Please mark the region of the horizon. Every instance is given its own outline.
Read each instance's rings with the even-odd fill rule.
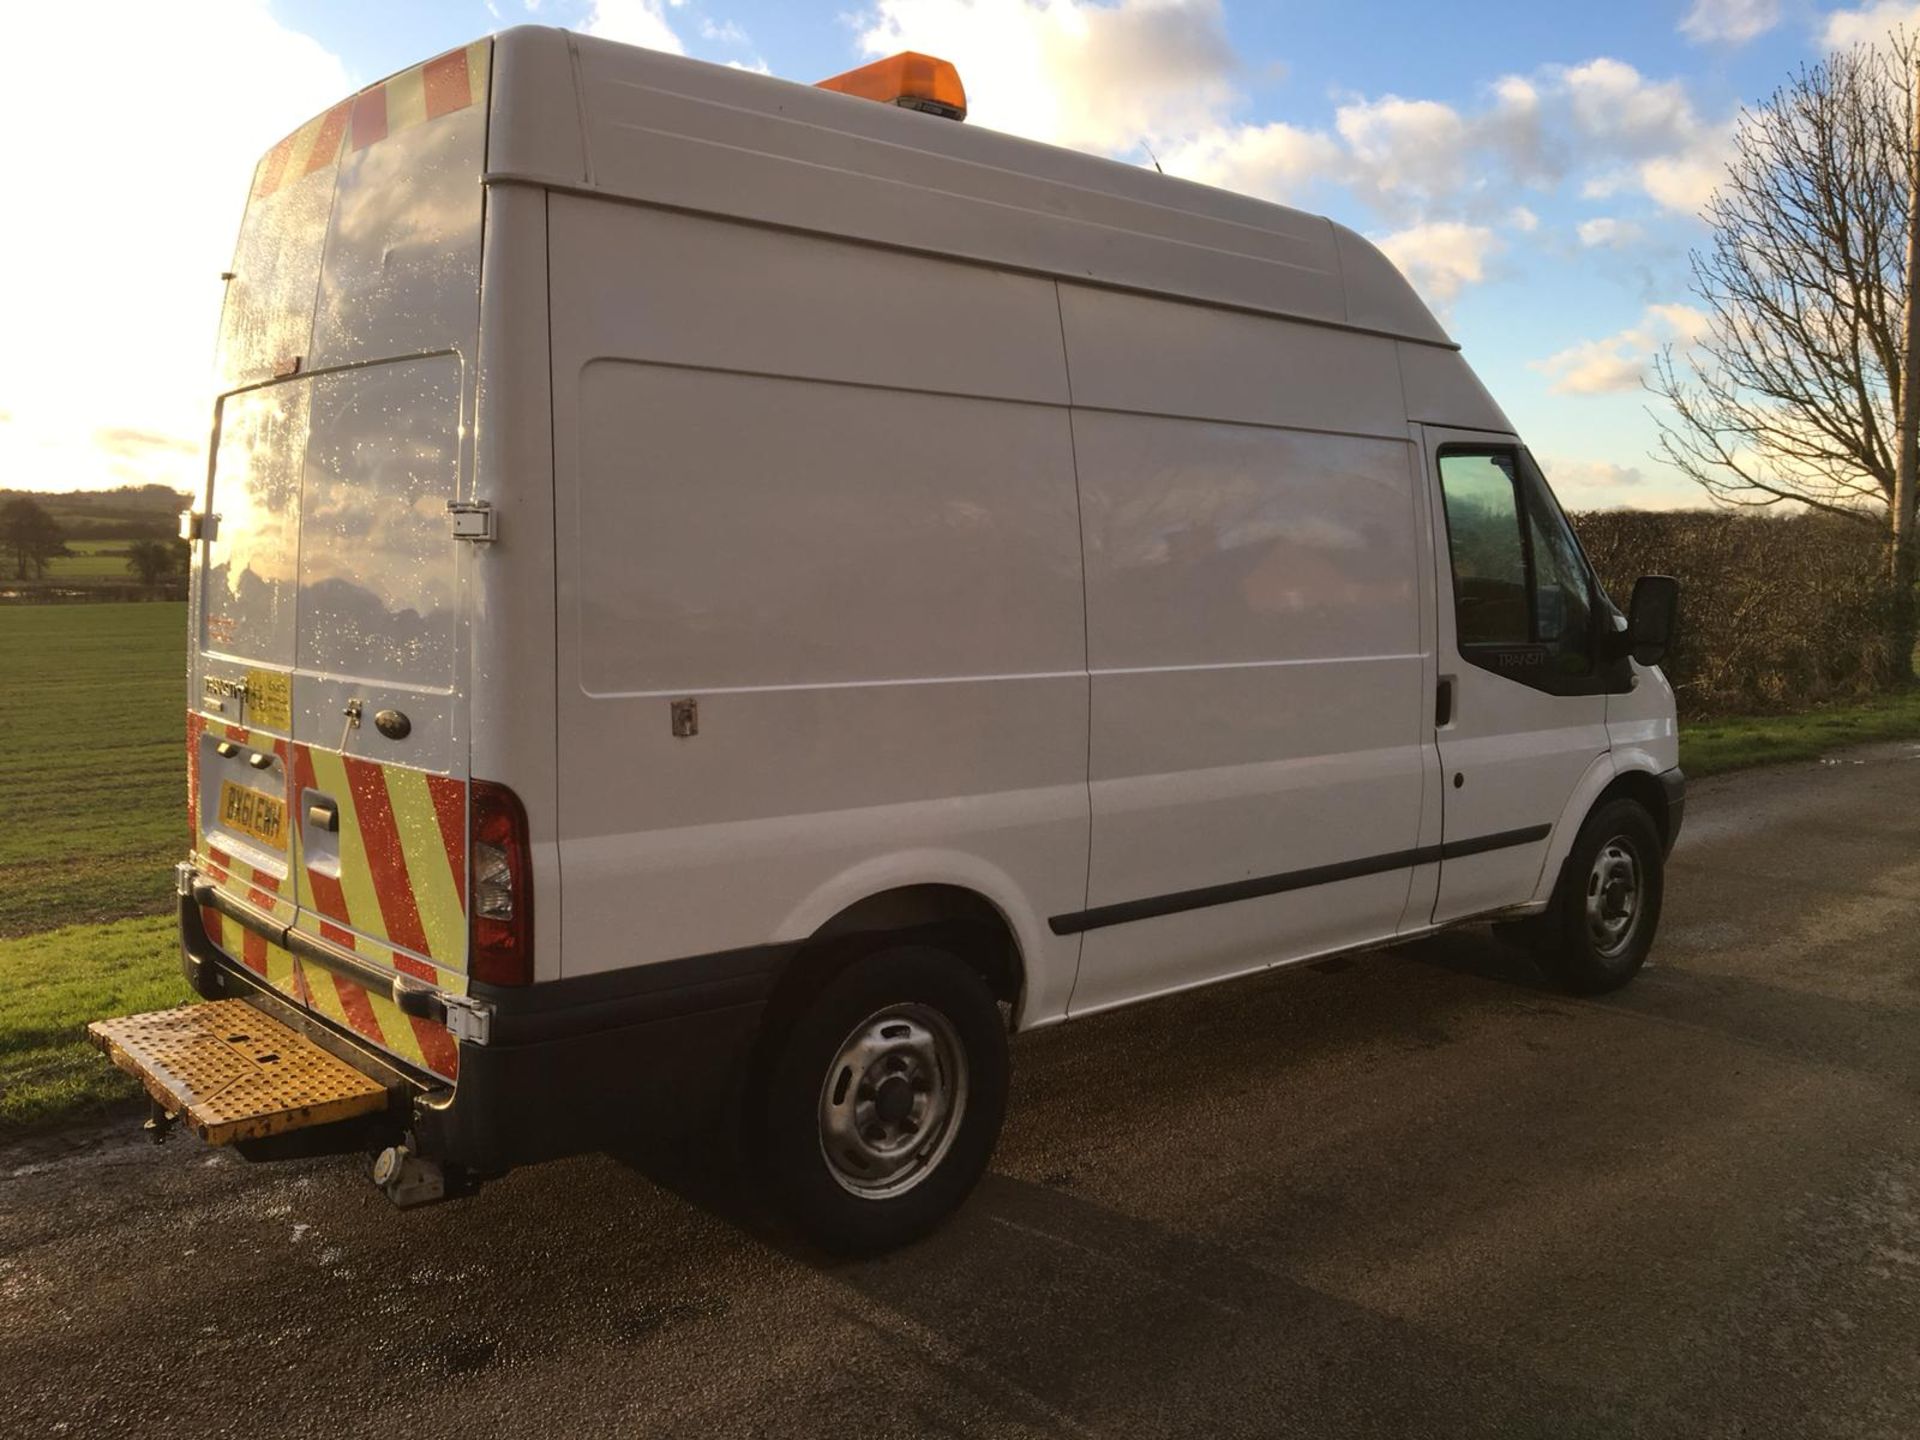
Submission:
[[[395,12],[366,0],[214,0],[192,5],[107,2],[120,39],[90,53],[89,103],[73,110],[59,66],[30,67],[0,98],[16,133],[32,133],[49,113],[67,116],[60,146],[28,147],[19,193],[46,195],[48,223],[1,240],[8,332],[0,338],[0,486],[50,495],[155,483],[191,494],[204,479],[220,290],[255,158],[301,122],[381,76],[513,23],[554,24],[809,82],[906,48],[954,60],[969,91],[969,123],[1060,144],[1333,217],[1368,235],[1403,268],[1508,414],[1571,510],[1705,508],[1705,493],[1650,456],[1658,433],[1642,383],[1654,352],[1697,339],[1706,318],[1687,285],[1688,254],[1709,236],[1697,217],[1732,142],[1735,116],[1789,78],[1794,66],[1916,19],[1920,5],[1884,0],[1846,6],[1784,0],[1683,0],[1543,15],[1516,0],[1489,0],[1444,13],[1306,0],[1270,7],[1205,0],[874,0],[853,10],[759,0],[440,0]],[[54,53],[70,40],[44,10],[0,20],[20,53]]]

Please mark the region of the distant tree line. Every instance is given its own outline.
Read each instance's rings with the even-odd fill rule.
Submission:
[[[36,580],[44,577],[50,560],[69,554],[62,529],[43,506],[31,498],[19,496],[0,506],[0,550],[10,557],[14,568],[14,578],[21,580]]]
[[[51,561],[73,555],[66,529],[40,500],[22,493],[0,502],[0,556],[11,570],[13,580],[38,587],[46,584]],[[100,558],[121,556],[126,570],[147,593],[163,598],[182,593],[191,557],[188,543],[148,527],[122,551],[106,551]],[[59,589],[119,589],[96,574],[59,581]],[[59,594],[40,589],[42,598],[60,598]]]
[[[1576,514],[1573,523],[1606,591],[1624,609],[1637,575],[1671,573],[1682,581],[1679,633],[1662,668],[1675,686],[1682,717],[1788,712],[1867,698],[1902,685],[1911,657],[1895,648],[1906,642],[1895,624],[1900,599],[1880,546],[1863,542],[1856,521],[1819,512],[1775,515],[1710,511],[1616,511]]]

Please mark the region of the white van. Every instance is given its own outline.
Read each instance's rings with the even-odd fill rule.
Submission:
[[[541,1157],[741,1115],[791,1215],[825,1244],[874,1249],[923,1233],[960,1202],[988,1164],[1009,1091],[1008,1035],[1267,968],[1491,918],[1511,923],[1561,981],[1587,992],[1626,982],[1651,947],[1682,802],[1673,694],[1657,668],[1675,609],[1671,580],[1642,581],[1629,620],[1612,609],[1534,462],[1433,316],[1375,247],[1329,220],[955,122],[965,103],[951,66],[904,56],[818,89],[545,28],[516,28],[382,82],[313,120],[259,163],[226,293],[208,493],[185,520],[195,547],[188,755],[193,846],[178,883],[186,973],[207,1004],[93,1027],[171,1119],[256,1155],[370,1144],[389,1194],[407,1204]]]

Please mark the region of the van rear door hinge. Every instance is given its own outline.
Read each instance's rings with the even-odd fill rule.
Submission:
[[[453,537],[479,543],[494,541],[497,537],[496,519],[489,501],[459,501],[448,501],[447,510],[453,518]]]

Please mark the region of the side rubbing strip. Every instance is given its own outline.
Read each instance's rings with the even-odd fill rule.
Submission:
[[[1549,836],[1552,826],[1543,824],[1509,831],[1234,882],[1119,903],[1052,917],[1048,927],[1059,936],[1281,893],[1533,843]]]

